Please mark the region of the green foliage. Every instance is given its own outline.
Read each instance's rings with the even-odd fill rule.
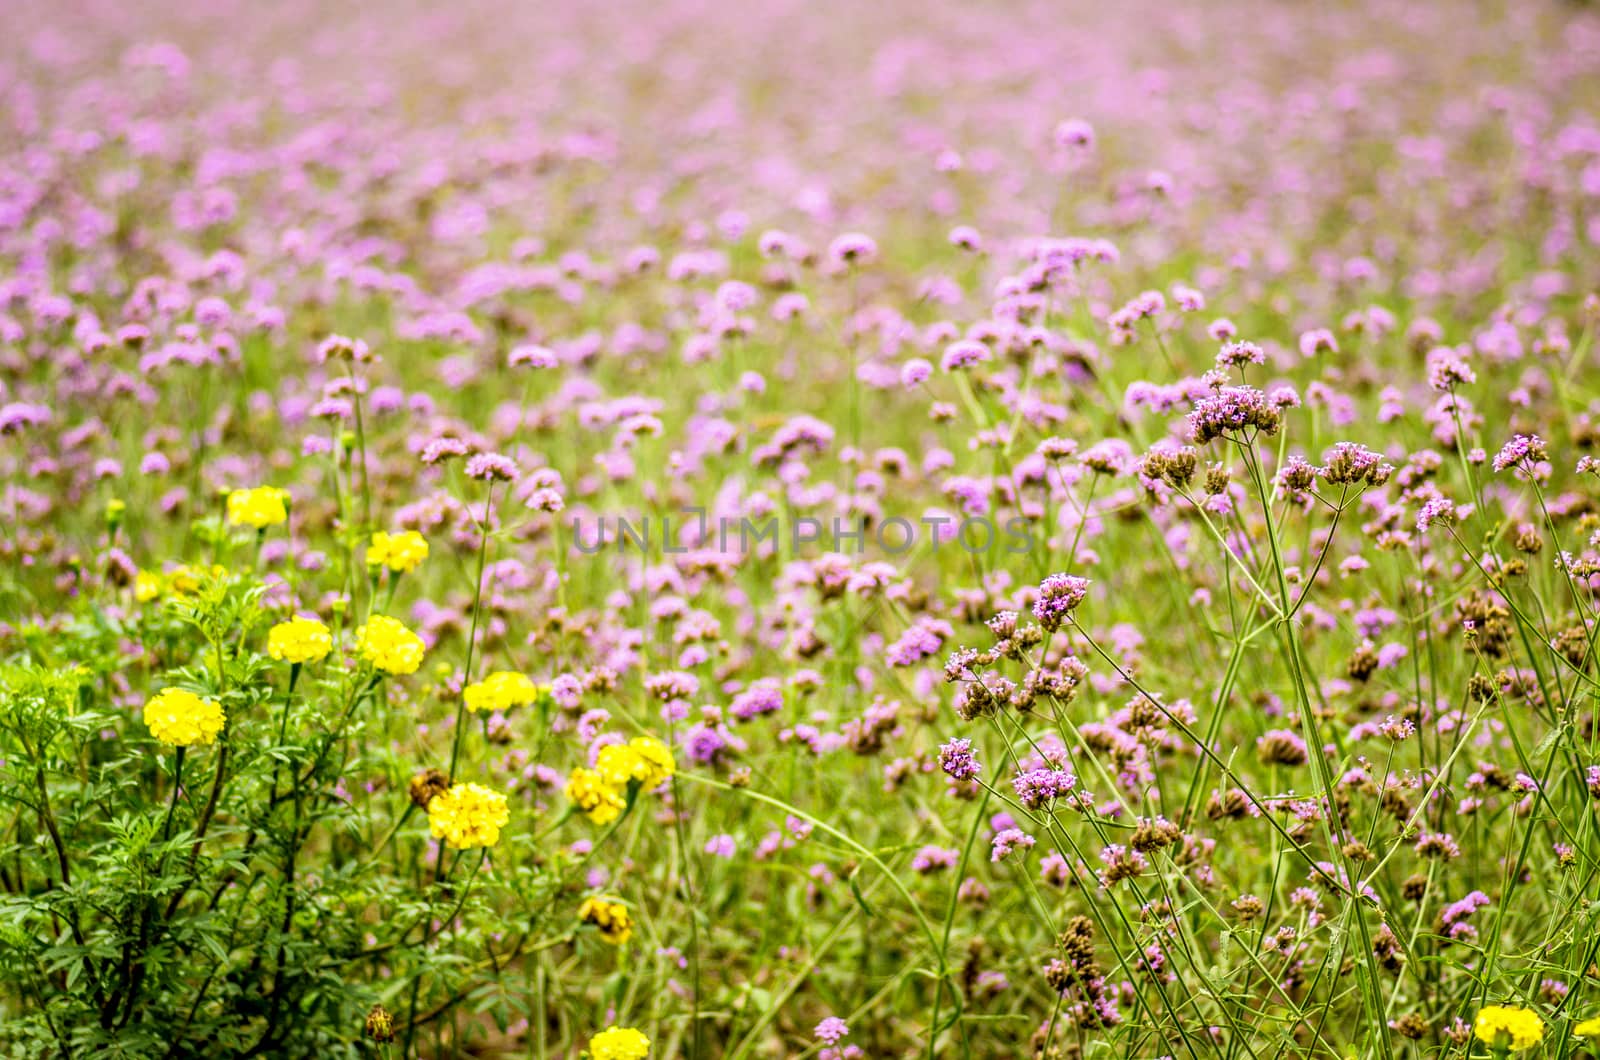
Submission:
[[[81,665],[53,669],[25,656],[0,668],[0,803],[9,807],[0,855],[0,996],[12,999],[3,1041],[16,1056],[176,1057],[230,1055],[325,1057],[368,1055],[359,1033],[368,1009],[422,981],[441,993],[478,986],[477,1002],[491,1008],[505,1000],[482,990],[474,970],[488,938],[507,932],[506,911],[548,907],[551,879],[528,865],[473,886],[479,851],[461,852],[437,881],[417,870],[422,847],[400,763],[370,744],[383,684],[371,672],[297,668],[291,694],[286,667],[256,650],[265,621],[259,581],[220,573],[146,611],[119,635],[146,635],[171,668],[151,675],[148,688],[183,687],[221,702],[228,725],[214,746],[171,749],[148,738],[136,716],[139,695],[107,694],[122,684],[102,648],[111,620],[85,614],[53,642],[50,659],[81,658]],[[339,792],[344,778],[375,770],[392,776],[399,798],[359,804]],[[373,846],[384,827],[392,830],[387,851]],[[428,926],[440,915],[452,921],[443,934]],[[525,933],[538,923],[525,914],[516,921]]]

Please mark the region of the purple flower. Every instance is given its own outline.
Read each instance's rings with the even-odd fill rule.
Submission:
[[[982,239],[980,234],[975,228],[965,225],[959,225],[949,230],[948,239],[952,245],[965,250],[979,250],[982,246]]]
[[[1032,848],[1035,844],[1035,838],[1017,828],[1008,828],[997,833],[992,839],[991,862],[997,863],[1002,861],[1017,850]]]
[[[1529,461],[1538,462],[1548,460],[1548,454],[1545,443],[1536,435],[1517,434],[1502,448],[1493,460],[1493,467],[1496,472],[1501,472]]]
[[[1324,454],[1324,465],[1318,473],[1327,482],[1334,485],[1354,485],[1364,483],[1371,486],[1382,486],[1393,472],[1393,467],[1384,463],[1380,454],[1353,442],[1339,442]]]
[[[1448,391],[1457,385],[1475,383],[1477,377],[1470,365],[1457,351],[1447,347],[1439,347],[1431,352],[1427,357],[1429,385],[1432,389],[1443,392]]]
[[[960,857],[959,851],[930,845],[922,848],[914,855],[911,867],[918,874],[927,874],[955,867]]]
[[[1219,368],[1234,367],[1247,364],[1260,365],[1266,362],[1266,351],[1254,343],[1243,341],[1230,341],[1223,346],[1217,355],[1216,363]]]
[[[339,397],[328,397],[320,400],[311,406],[308,414],[314,418],[343,421],[350,421],[354,415],[354,406],[351,400]]]
[[[973,754],[969,740],[956,738],[943,745],[940,751],[940,764],[943,771],[951,778],[958,781],[968,781],[978,776],[982,767]]]
[[[549,369],[559,365],[559,358],[553,351],[545,347],[536,345],[521,345],[512,349],[508,357],[508,364],[513,367],[527,367],[533,369]]]
[[[1461,855],[1461,848],[1450,834],[1424,831],[1415,842],[1414,849],[1419,856],[1427,858],[1437,858],[1445,860],[1451,860]]]
[[[551,684],[551,690],[552,698],[562,707],[569,710],[576,709],[580,702],[583,689],[582,682],[575,676],[571,674],[563,674],[554,678]]]
[[[1332,332],[1326,329],[1316,329],[1302,333],[1299,338],[1299,349],[1302,357],[1310,358],[1319,353],[1328,352],[1337,354],[1339,349],[1336,339]]]
[[[946,638],[952,636],[954,631],[950,624],[942,620],[924,617],[917,619],[900,638],[886,647],[884,653],[885,659],[891,667],[908,667],[940,653]]]
[[[46,406],[24,403],[11,403],[0,408],[0,435],[9,435],[19,433],[25,428],[39,426],[49,422],[52,418],[52,411]]]
[[[519,474],[519,469],[514,461],[502,455],[493,453],[478,453],[468,458],[465,469],[466,475],[470,478],[486,481],[515,481]]]
[[[941,360],[941,368],[948,373],[990,361],[993,354],[984,343],[972,340],[960,340],[945,347]]]
[[[907,389],[913,389],[927,380],[932,375],[932,366],[926,359],[914,358],[905,362],[902,366],[900,374],[901,385]]]
[[[878,250],[876,243],[871,237],[860,233],[843,233],[830,243],[827,252],[829,259],[838,264],[844,265],[869,263],[876,258]]]
[[[706,765],[713,764],[730,751],[737,749],[731,736],[726,729],[719,725],[699,724],[688,730],[683,737],[683,748],[691,759],[698,763]]]
[[[471,447],[461,439],[452,437],[442,437],[431,440],[424,445],[421,452],[421,459],[423,463],[430,466],[439,464],[448,460],[462,457],[471,452]]]
[[[1453,927],[1471,915],[1478,909],[1492,904],[1487,895],[1480,891],[1472,891],[1462,899],[1446,906],[1440,913],[1440,920],[1446,927]]]
[[[1032,607],[1032,614],[1046,630],[1053,631],[1085,600],[1090,583],[1088,579],[1063,573],[1049,575],[1040,585],[1038,597]]]
[[[1281,423],[1281,416],[1274,404],[1263,392],[1252,386],[1223,387],[1214,395],[1202,398],[1197,403],[1187,419],[1194,444],[1201,445],[1225,435],[1254,428],[1267,435],[1275,434]]]
[[[1093,147],[1095,138],[1093,127],[1087,122],[1080,119],[1069,119],[1059,123],[1055,128],[1053,134],[1054,141],[1059,147],[1085,149]]]
[[[318,362],[339,361],[367,362],[373,359],[366,341],[336,334],[332,334],[321,342],[316,350]]]
[[[1064,770],[1049,768],[1039,768],[1020,773],[1013,781],[1013,788],[1022,804],[1029,809],[1038,809],[1055,799],[1068,795],[1076,786],[1077,780],[1073,774]]]
[[[1436,497],[1424,503],[1419,510],[1416,521],[1416,527],[1419,532],[1425,532],[1436,522],[1448,525],[1455,521],[1455,506],[1448,498]]]
[[[781,686],[775,679],[765,678],[755,682],[746,690],[735,698],[729,709],[732,714],[741,721],[748,721],[758,716],[779,712],[783,706],[783,696]]]
[[[829,1045],[834,1045],[849,1034],[849,1029],[845,1020],[836,1016],[829,1016],[818,1023],[814,1031],[816,1039]]]

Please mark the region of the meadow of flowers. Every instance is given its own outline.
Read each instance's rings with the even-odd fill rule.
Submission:
[[[1600,1056],[1600,353],[1600,10],[1559,0],[910,4],[907,0],[606,3],[4,0],[0,92],[0,1057],[521,1057],[549,1060]]]

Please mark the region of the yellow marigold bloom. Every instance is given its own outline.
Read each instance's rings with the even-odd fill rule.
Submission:
[[[1593,1017],[1578,1024],[1574,1029],[1574,1033],[1579,1037],[1592,1038],[1600,1037],[1600,1017]]]
[[[1478,1011],[1474,1024],[1474,1033],[1479,1040],[1491,1046],[1508,1046],[1514,1050],[1523,1050],[1533,1047],[1542,1039],[1544,1032],[1544,1022],[1533,1010],[1517,1006],[1487,1005]]]
[[[374,615],[357,631],[357,648],[362,659],[384,673],[402,675],[414,673],[422,663],[425,647],[422,639],[400,622],[387,616]]]
[[[592,1060],[645,1060],[650,1050],[651,1044],[649,1039],[637,1029],[612,1027],[593,1036],[589,1043],[589,1052]]]
[[[654,789],[672,776],[675,770],[675,761],[669,749],[654,737],[637,737],[629,743],[609,745],[601,749],[596,759],[596,768],[608,783],[616,787],[626,787],[630,781],[638,781],[644,790]]]
[[[276,660],[297,664],[320,661],[332,650],[332,637],[329,628],[319,620],[297,616],[275,625],[269,630],[267,650],[270,657]]]
[[[288,519],[287,505],[290,499],[288,491],[276,487],[263,486],[247,489],[233,490],[226,496],[227,521],[233,526],[246,526],[259,529],[283,523]]]
[[[634,778],[635,768],[644,769],[644,765],[635,752],[626,744],[613,744],[602,747],[597,756],[595,768],[607,785],[618,788],[624,788]]]
[[[609,1026],[589,1040],[589,1053],[591,1060],[643,1060],[650,1055],[650,1040],[630,1026]]]
[[[429,546],[421,534],[415,531],[406,531],[394,534],[380,531],[372,535],[366,555],[366,565],[373,567],[381,566],[398,573],[406,573],[415,570],[429,555]]]
[[[441,794],[434,796],[427,806],[431,834],[436,839],[442,839],[449,847],[460,850],[494,846],[498,841],[501,829],[510,820],[506,796],[474,783],[455,784]]]
[[[183,596],[193,593],[199,588],[201,573],[187,565],[180,565],[168,573],[167,580],[167,586],[176,594]]]
[[[626,905],[620,901],[604,897],[590,896],[580,906],[577,913],[579,921],[596,927],[604,941],[614,945],[624,945],[632,936],[632,922]]]
[[[192,692],[175,688],[166,688],[146,702],[143,713],[144,721],[156,739],[171,746],[210,745],[225,726],[226,716],[222,706],[215,701],[203,699]]]
[[[522,673],[499,671],[491,674],[482,681],[467,686],[463,693],[466,709],[475,713],[481,710],[502,710],[534,703],[539,695],[539,687]]]
[[[641,779],[644,789],[654,789],[674,775],[676,768],[675,758],[669,748],[661,741],[651,736],[641,736],[631,740],[629,746],[644,764],[645,774]]]
[[[180,596],[186,596],[198,592],[202,579],[208,576],[214,578],[224,578],[228,572],[223,566],[214,564],[208,570],[200,569],[186,565],[180,565],[168,573],[166,580],[166,587]]]
[[[607,782],[598,771],[579,766],[573,770],[565,787],[565,796],[589,816],[595,824],[604,825],[614,821],[620,814],[626,804],[621,792]]]
[[[133,586],[134,597],[137,602],[146,603],[158,598],[163,590],[162,580],[158,575],[145,571],[141,571],[136,575]]]

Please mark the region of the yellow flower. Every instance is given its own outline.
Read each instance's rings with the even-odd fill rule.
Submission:
[[[163,590],[162,580],[158,575],[145,571],[139,571],[135,578],[133,587],[135,600],[141,603],[147,603],[159,597]]]
[[[1578,1024],[1574,1029],[1574,1033],[1579,1037],[1592,1038],[1600,1038],[1600,1017],[1593,1017]]]
[[[207,570],[191,567],[187,565],[180,565],[167,574],[166,586],[173,592],[180,596],[187,596],[198,591],[204,578],[209,577],[219,579],[227,576],[227,569],[220,565],[214,565]]]
[[[1509,1047],[1514,1050],[1525,1050],[1535,1045],[1543,1038],[1544,1022],[1533,1010],[1517,1006],[1487,1005],[1478,1011],[1474,1024],[1474,1033],[1479,1040],[1493,1047]]]
[[[246,526],[259,529],[283,523],[288,519],[287,505],[290,499],[289,491],[269,486],[263,486],[248,489],[234,490],[227,494],[226,506],[228,523],[235,526]]]
[[[227,718],[220,703],[202,698],[189,691],[167,687],[150,699],[144,707],[144,721],[156,739],[170,746],[210,745],[223,728]]]
[[[595,896],[591,896],[582,903],[577,912],[578,919],[583,923],[595,926],[604,940],[613,945],[623,945],[630,939],[632,932],[632,922],[626,905],[618,900]]]
[[[589,1043],[589,1052],[592,1060],[644,1060],[648,1055],[651,1044],[649,1039],[637,1029],[612,1027],[593,1036]]]
[[[187,565],[180,565],[169,572],[167,579],[167,585],[173,592],[180,596],[185,596],[193,593],[198,590],[202,573]]]
[[[362,659],[384,673],[402,675],[414,673],[421,664],[425,650],[424,641],[402,623],[388,616],[374,615],[357,631],[357,647]]]
[[[604,825],[614,821],[620,814],[626,804],[622,795],[616,788],[609,784],[599,772],[579,766],[573,770],[565,787],[566,797],[587,814],[595,824]]]
[[[270,657],[276,660],[297,664],[320,661],[332,650],[332,639],[330,629],[319,620],[296,616],[269,629],[267,650]]]
[[[534,703],[539,695],[539,687],[522,673],[499,671],[491,674],[482,681],[467,686],[463,692],[466,709],[475,713],[481,710],[502,710]]]
[[[372,535],[366,555],[366,565],[374,567],[383,566],[394,572],[403,573],[414,571],[429,555],[429,547],[422,535],[415,531],[405,531],[395,534],[379,531]]]
[[[597,756],[596,768],[606,781],[614,787],[625,788],[630,781],[638,781],[643,790],[652,790],[671,777],[675,771],[675,761],[669,749],[657,739],[648,736],[635,738],[626,745],[616,744],[603,747]]]
[[[431,834],[435,839],[442,839],[449,847],[460,850],[494,846],[498,841],[501,829],[510,820],[506,796],[474,783],[455,784],[432,798],[427,807]]]
[[[656,788],[674,775],[676,768],[675,758],[668,747],[654,736],[640,736],[630,741],[630,746],[638,757],[644,764],[645,774],[641,779],[644,788],[648,790]]]

